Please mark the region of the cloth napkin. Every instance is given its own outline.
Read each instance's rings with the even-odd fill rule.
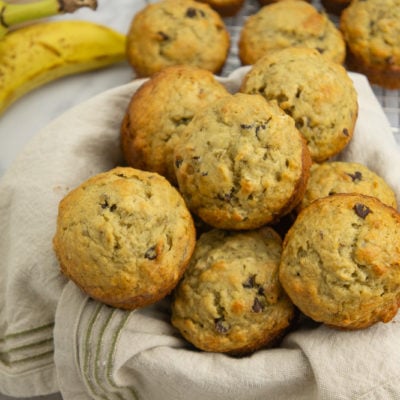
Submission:
[[[258,351],[248,357],[236,358],[220,354],[196,351],[187,344],[169,322],[169,297],[149,307],[130,312],[112,308],[91,299],[61,275],[52,247],[59,200],[70,190],[92,175],[123,163],[119,145],[119,127],[131,96],[144,80],[139,80],[106,92],[74,108],[50,124],[31,141],[0,181],[0,392],[13,396],[34,396],[60,391],[65,400],[114,399],[172,400],[283,399],[400,399],[400,314],[391,322],[377,324],[365,330],[350,332],[334,330],[321,325],[308,322],[286,336],[279,348]],[[385,178],[395,191],[400,204],[400,153],[387,120],[365,77],[350,73],[359,95],[359,115],[353,140],[341,154],[340,159],[361,162]],[[218,78],[232,92],[236,91],[249,67],[242,67],[226,78]]]

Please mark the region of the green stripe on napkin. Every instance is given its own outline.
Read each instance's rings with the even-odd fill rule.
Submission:
[[[89,299],[82,314],[78,333],[80,347],[79,358],[82,362],[80,366],[85,385],[90,391],[92,397],[96,399],[113,400],[138,400],[138,398],[133,387],[120,387],[114,380],[112,373],[115,368],[114,363],[115,357],[115,353],[120,333],[124,327],[131,313],[126,311],[118,310],[96,302]]]

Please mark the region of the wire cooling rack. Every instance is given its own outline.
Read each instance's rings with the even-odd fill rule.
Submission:
[[[235,69],[241,66],[238,54],[238,49],[237,45],[242,27],[247,17],[257,12],[260,8],[258,0],[245,0],[244,5],[238,14],[233,17],[225,18],[225,22],[231,36],[231,46],[229,55],[222,74],[226,76]],[[386,115],[392,128],[393,132],[398,143],[400,144],[400,90],[387,90],[372,84],[372,88]],[[320,1],[312,1],[312,3],[317,9],[322,10],[322,7]],[[328,15],[337,26],[339,21],[337,16]]]

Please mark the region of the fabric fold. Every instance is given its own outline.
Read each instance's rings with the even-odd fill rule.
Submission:
[[[293,347],[265,350],[243,358],[233,358],[221,354],[203,353],[194,349],[183,340],[169,322],[169,299],[167,298],[155,305],[131,312],[111,308],[87,298],[74,284],[70,283],[64,288],[56,318],[55,341],[55,358],[58,371],[67,371],[74,364],[75,377],[66,380],[64,374],[59,377],[61,393],[65,399],[155,399],[223,399],[234,398],[239,400],[251,398],[258,399],[265,398],[265,385],[269,385],[269,394],[275,399],[310,399],[315,389],[312,372],[307,360],[300,348]],[[65,324],[72,316],[78,324]],[[65,349],[77,349],[76,355]]]

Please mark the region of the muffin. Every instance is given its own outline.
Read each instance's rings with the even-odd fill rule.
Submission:
[[[396,196],[392,188],[387,184],[385,180],[363,165],[355,162],[334,161],[320,164],[313,164],[311,168],[310,176],[304,197],[298,208],[299,210],[307,206],[316,199],[340,193],[358,193],[371,196],[376,197],[382,202],[394,208],[397,208]]]
[[[336,15],[340,15],[345,8],[351,3],[351,0],[321,0],[321,2],[325,10],[329,13]]]
[[[400,0],[365,0],[363,1],[355,0],[343,11],[340,22],[340,28],[343,33],[348,49],[348,53],[346,62],[349,69],[366,75],[371,83],[376,84],[389,89],[400,89]]]
[[[262,57],[273,50],[291,47],[304,47],[316,49],[327,59],[339,63],[343,63],[345,58],[345,44],[341,33],[325,14],[319,13],[315,7],[304,1],[287,0],[265,6],[256,13],[248,17],[241,31],[238,45],[239,49],[239,58],[243,64],[253,64]]]
[[[174,65],[187,64],[199,67],[216,73],[221,70],[226,60],[230,45],[230,39],[228,31],[220,15],[207,4],[189,0],[162,0],[156,3],[151,3],[135,15],[128,30],[127,39],[127,59],[139,77],[149,76],[165,67]]]
[[[200,350],[233,354],[250,353],[262,347],[274,345],[289,327],[295,314],[293,305],[282,289],[278,279],[278,270],[281,251],[281,240],[278,234],[267,226],[259,230],[243,232],[232,232],[215,229],[203,234],[197,242],[195,251],[185,275],[173,294],[172,311],[172,323],[190,343]]]
[[[396,315],[400,301],[400,214],[393,208],[385,205],[376,198],[359,194],[339,194],[314,201],[300,213],[284,240],[279,276],[281,284],[295,305],[306,315],[316,321],[341,329],[359,329],[368,327],[378,322],[388,322]]]
[[[269,101],[274,101],[289,115],[295,120],[295,125],[306,139],[313,161],[322,162],[341,152],[352,138],[358,113],[357,93],[351,80],[343,66],[326,59],[316,49],[298,48],[289,48],[272,52],[260,59],[244,77],[240,91],[251,94],[261,94]]]
[[[236,15],[241,9],[244,3],[244,0],[196,0],[208,4],[223,17],[231,17]]]
[[[168,67],[155,74],[138,89],[133,95],[121,128],[121,144],[124,157],[128,165],[140,169],[156,172],[164,176],[172,183],[176,185],[173,156],[173,151],[182,132],[197,110],[217,99],[230,94],[223,85],[217,81],[210,71],[186,65]]]
[[[211,226],[223,229],[254,229],[273,221],[290,212],[302,199],[308,179],[311,160],[308,149],[301,135],[295,127],[293,119],[288,116],[278,107],[265,101],[261,96],[238,93],[220,99],[199,111],[187,126],[174,152],[175,170],[179,188],[190,210]]]
[[[60,203],[57,221],[57,228],[53,241],[55,253],[60,263],[61,271],[91,297],[111,306],[127,309],[133,309],[154,303],[171,292],[183,274],[195,246],[195,231],[192,218],[180,194],[160,175],[125,167],[118,167],[109,171],[93,176],[65,196]]]

